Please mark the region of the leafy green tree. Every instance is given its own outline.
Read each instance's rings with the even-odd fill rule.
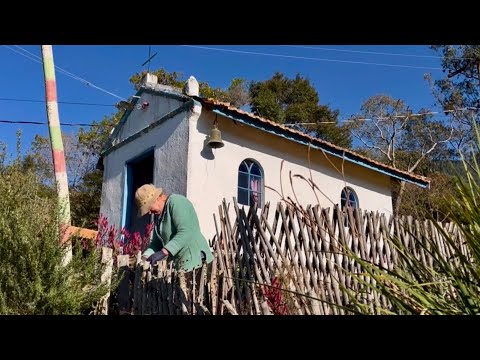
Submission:
[[[474,119],[478,124],[478,119],[480,104],[480,45],[438,45],[430,47],[442,56],[442,65],[445,76],[434,80],[430,74],[425,75],[432,88],[432,91],[438,105],[445,111],[445,115],[451,118],[455,131],[452,143],[460,152],[473,154],[469,152],[471,145],[476,146],[475,142],[472,135],[473,133],[471,125]]]
[[[338,119],[339,111],[330,109],[328,106],[319,104],[319,97],[317,92],[309,80],[298,74],[294,79],[290,79],[281,73],[277,72],[272,78],[265,81],[252,82],[250,86],[250,103],[252,111],[257,115],[282,124],[297,124],[298,128],[319,138],[343,147],[351,147],[351,137],[348,130],[342,126],[338,126]]]
[[[456,108],[473,107],[479,107],[479,98],[480,100],[479,85],[480,45],[462,45],[458,46],[448,45],[437,45],[430,47],[442,56],[442,66],[447,76],[434,81],[438,95],[437,99],[445,110],[451,110]]]

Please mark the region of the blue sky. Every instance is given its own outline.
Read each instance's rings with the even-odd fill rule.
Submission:
[[[298,73],[309,78],[319,93],[320,102],[340,111],[340,118],[346,118],[359,111],[361,104],[371,96],[382,93],[404,100],[414,112],[423,107],[434,109],[434,101],[427,83],[423,78],[425,73],[431,73],[435,79],[443,76],[438,55],[426,46],[386,45],[352,46],[338,45],[278,46],[242,45],[203,45],[208,48],[167,45],[152,45],[152,53],[157,52],[151,63],[151,69],[162,67],[169,71],[181,72],[187,77],[191,75],[216,87],[227,87],[233,77],[242,77],[248,80],[266,80],[278,71],[291,77]],[[134,90],[128,80],[131,75],[144,69],[141,65],[148,57],[148,45],[91,45],[54,45],[53,50],[55,65],[125,99],[134,94]],[[27,121],[47,121],[45,103],[7,101],[1,100],[7,98],[35,100],[44,100],[45,95],[42,65],[18,53],[33,57],[12,45],[0,47],[0,120]],[[104,104],[112,106],[92,106],[59,104],[60,121],[67,123],[89,123],[116,112],[114,105],[119,99],[56,71],[58,101]],[[15,146],[15,132],[21,127],[24,151],[28,147],[35,134],[48,135],[48,126],[10,124],[0,123],[0,141],[7,143],[12,152]],[[40,46],[19,46],[35,55],[41,56]],[[64,132],[72,132],[74,128],[63,127]],[[385,66],[380,64],[400,65],[409,67]],[[234,51],[222,51],[213,49],[226,49]]]

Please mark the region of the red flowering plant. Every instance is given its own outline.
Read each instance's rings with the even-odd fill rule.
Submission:
[[[266,299],[267,303],[272,310],[275,315],[288,315],[287,306],[287,302],[282,293],[281,288],[282,282],[276,277],[274,277],[271,282],[271,286],[264,286],[263,293],[264,298]]]
[[[118,255],[136,255],[139,251],[143,252],[147,247],[150,241],[150,235],[153,229],[154,225],[153,223],[147,223],[143,236],[139,232],[135,232],[132,234],[124,227],[119,231],[113,224],[109,224],[108,219],[101,213],[95,224],[98,228],[97,236],[93,242],[93,244],[89,243],[87,239],[82,240],[83,249],[87,249],[91,246],[112,248],[115,257]]]

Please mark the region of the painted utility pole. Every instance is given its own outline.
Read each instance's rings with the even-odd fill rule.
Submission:
[[[60,213],[61,237],[60,240],[62,243],[65,239],[61,235],[65,235],[66,228],[70,225],[70,208],[68,182],[62,137],[59,118],[54,62],[53,57],[52,45],[41,45],[44,73],[46,97],[46,105],[50,138],[52,149],[52,154],[58,199],[60,207]]]

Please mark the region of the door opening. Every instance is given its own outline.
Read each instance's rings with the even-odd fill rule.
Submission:
[[[154,157],[154,151],[152,150],[130,161],[126,164],[127,168],[126,185],[126,209],[124,225],[127,230],[132,234],[138,231],[143,237],[146,225],[151,221],[151,216],[147,214],[140,218],[138,216],[138,209],[135,200],[135,193],[138,188],[145,184],[153,183]]]

